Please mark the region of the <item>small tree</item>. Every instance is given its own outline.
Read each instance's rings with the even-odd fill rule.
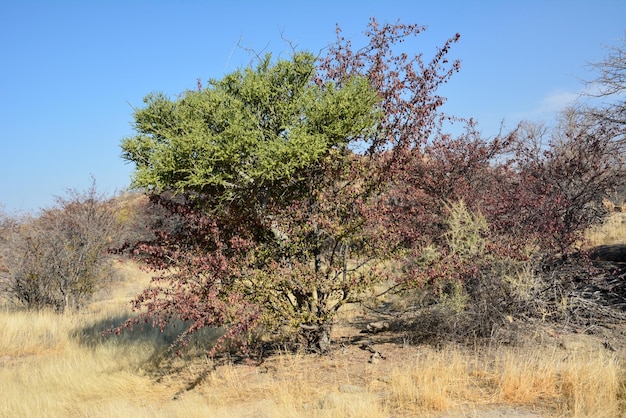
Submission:
[[[7,271],[6,288],[9,299],[30,309],[39,309],[50,307],[60,312],[68,308],[78,308],[84,304],[100,286],[107,281],[108,266],[107,247],[119,229],[114,208],[97,193],[94,183],[87,192],[82,193],[71,190],[68,197],[58,197],[54,208],[43,210],[39,217],[23,220],[13,226],[9,232],[3,256]]]
[[[156,277],[153,285],[135,300],[136,307],[148,306],[143,318],[164,326],[174,317],[191,323],[180,342],[203,326],[222,326],[227,328],[225,337],[245,343],[246,333],[260,323],[274,333],[286,328],[308,336],[303,341],[307,349],[328,350],[329,326],[336,311],[352,292],[346,292],[333,302],[337,289],[352,290],[360,279],[338,285],[336,272],[341,262],[338,251],[344,241],[336,239],[325,223],[331,205],[324,202],[328,185],[336,191],[333,198],[345,197],[354,203],[355,171],[361,165],[348,148],[350,143],[368,138],[377,120],[376,96],[365,79],[356,77],[340,86],[330,83],[313,84],[315,58],[309,53],[295,53],[292,59],[272,62],[269,55],[255,69],[249,68],[228,75],[221,80],[212,80],[207,88],[185,93],[174,102],[158,94],[146,98],[147,106],[135,113],[138,135],[123,142],[124,157],[136,164],[135,186],[148,188],[154,202],[168,210],[168,226],[157,229],[156,239],[137,248],[155,269],[173,268],[176,272]],[[357,209],[342,212],[344,237],[356,234],[355,221],[360,216]],[[320,270],[321,255],[331,246],[337,252],[325,273]],[[342,203],[337,203],[331,210],[341,212]]]
[[[155,239],[136,248],[154,268],[170,270],[154,279],[153,285],[135,300],[135,308],[147,308],[138,318],[125,324],[146,320],[163,327],[174,317],[189,323],[179,342],[183,343],[198,329],[207,326],[226,327],[225,339],[238,337],[243,344],[248,332],[262,324],[267,331],[295,334],[306,349],[323,352],[329,349],[331,327],[336,313],[343,304],[359,300],[372,285],[387,278],[375,269],[397,244],[392,231],[383,229],[380,220],[385,209],[384,196],[390,177],[384,154],[395,122],[407,115],[419,131],[427,132],[443,99],[431,96],[452,71],[442,70],[449,42],[417,76],[407,63],[407,75],[414,90],[413,106],[405,112],[387,116],[388,106],[396,99],[385,91],[387,64],[409,62],[404,54],[393,58],[392,45],[424,29],[413,25],[386,25],[381,28],[373,19],[368,32],[369,46],[353,55],[349,44],[338,34],[338,42],[315,70],[315,58],[309,53],[295,53],[291,60],[272,62],[268,56],[255,69],[249,68],[210,82],[209,88],[186,92],[176,102],[159,95],[148,95],[145,108],[135,113],[137,135],[122,142],[125,158],[137,165],[134,185],[149,189],[155,202],[166,208],[170,215]],[[383,69],[375,67],[381,60],[389,60]],[[356,149],[368,149],[364,156]],[[403,136],[401,144],[411,139]]]

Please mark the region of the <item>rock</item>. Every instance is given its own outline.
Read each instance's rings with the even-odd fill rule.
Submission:
[[[385,331],[385,330],[389,329],[389,323],[385,321],[379,321],[377,322],[369,323],[366,328],[368,332],[372,333],[376,333]]]

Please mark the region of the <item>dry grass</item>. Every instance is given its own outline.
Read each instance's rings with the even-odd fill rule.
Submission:
[[[533,405],[545,403],[560,416],[609,417],[616,417],[625,412],[623,401],[625,386],[624,366],[619,358],[599,349],[579,352],[569,352],[544,350],[534,351],[505,351],[497,356],[492,378],[496,389],[495,394],[499,401],[508,404]]]
[[[617,212],[610,215],[604,223],[604,224],[593,227],[587,232],[586,236],[589,246],[593,247],[600,245],[626,244],[626,212]]]
[[[389,357],[380,363],[372,364],[354,348],[328,359],[284,354],[273,358],[260,367],[238,366],[221,366],[196,391],[184,393],[179,401],[193,410],[200,405],[211,406],[212,412],[204,416],[323,417],[437,416],[444,413],[461,414],[473,411],[476,417],[497,410],[529,415],[532,410],[539,416],[616,417],[623,413],[624,380],[623,367],[616,356],[590,344],[579,350],[537,348],[509,349],[502,348],[473,352],[451,347],[440,350],[426,348],[382,346]]]
[[[82,313],[59,315],[49,312],[16,312],[5,308],[0,311],[0,416],[15,417],[293,417],[411,417],[416,416],[617,417],[626,414],[626,384],[625,351],[607,351],[600,341],[588,337],[563,335],[518,347],[469,348],[447,347],[440,349],[399,344],[384,336],[372,343],[386,358],[370,362],[371,353],[346,341],[359,333],[344,322],[337,327],[337,338],[347,343],[328,358],[285,353],[272,356],[260,365],[228,364],[217,367],[200,385],[189,391],[184,390],[190,378],[209,366],[205,359],[179,360],[180,373],[157,380],[151,370],[151,359],[156,350],[163,349],[169,337],[150,330],[104,338],[97,331],[128,315],[127,301],[147,283],[149,277],[127,263],[120,263],[118,269],[126,278],[111,292],[103,294]],[[346,309],[345,317],[357,321],[360,312]]]

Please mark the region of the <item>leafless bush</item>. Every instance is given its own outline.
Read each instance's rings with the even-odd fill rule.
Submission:
[[[39,309],[50,307],[60,312],[68,308],[78,308],[86,302],[98,288],[104,284],[110,276],[107,248],[120,228],[113,205],[96,192],[95,181],[87,192],[68,191],[68,197],[57,197],[54,207],[42,211],[40,217],[5,222],[3,251],[1,255],[3,260],[5,294],[13,303],[20,304],[30,309]]]

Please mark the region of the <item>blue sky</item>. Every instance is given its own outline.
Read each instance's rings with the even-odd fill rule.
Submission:
[[[53,1],[4,0],[0,5],[0,208],[9,213],[35,212],[51,205],[55,195],[63,195],[67,189],[86,190],[94,176],[100,191],[110,194],[127,188],[133,168],[120,158],[119,142],[132,134],[132,107],[141,106],[144,95],[157,90],[172,96],[195,87],[197,79],[217,78],[250,62],[249,54],[237,46],[238,42],[249,48],[286,55],[290,49],[279,34],[297,44],[298,48],[317,52],[335,39],[335,24],[339,24],[346,35],[358,43],[371,16],[382,22],[418,23],[429,28],[411,47],[428,55],[458,31],[462,37],[453,49],[450,56],[462,60],[461,70],[444,89],[447,113],[476,119],[485,136],[496,135],[503,120],[509,129],[522,119],[548,122],[584,88],[580,80],[594,78],[587,65],[606,57],[606,46],[619,45],[626,29],[626,2],[620,0],[430,1],[420,0],[392,1],[293,1],[139,1],[129,0],[87,1]]]

